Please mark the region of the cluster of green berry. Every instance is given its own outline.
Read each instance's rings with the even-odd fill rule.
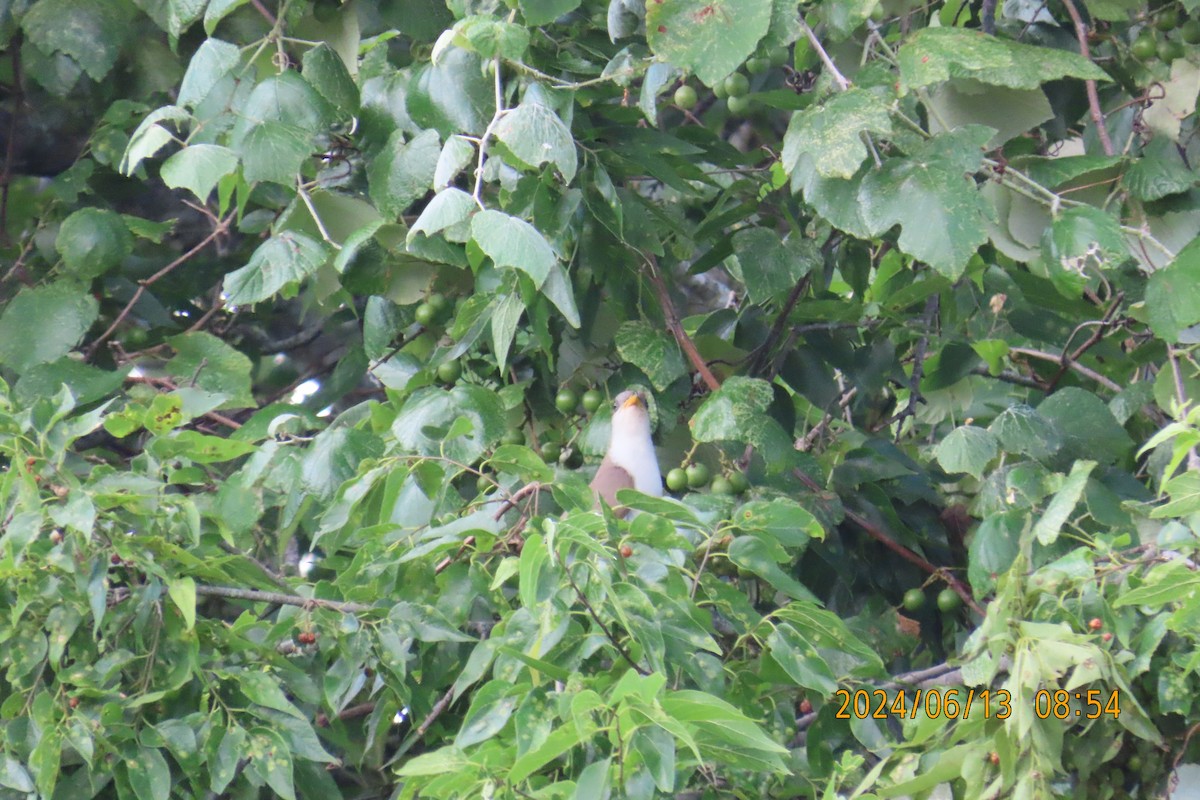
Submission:
[[[941,612],[950,614],[962,607],[962,598],[951,588],[947,587],[941,590],[936,597],[936,605]],[[903,596],[902,605],[909,612],[918,612],[926,606],[926,594],[922,588],[910,588]]]
[[[678,493],[688,490],[700,490],[711,482],[711,493],[723,495],[740,495],[746,492],[750,485],[744,473],[738,470],[731,470],[726,474],[712,477],[710,469],[704,463],[695,462],[670,470],[665,477],[666,487],[673,492]]]
[[[712,90],[716,98],[726,100],[728,111],[734,115],[743,115],[751,109],[752,101],[749,95],[750,89],[750,80],[747,75],[741,72],[735,72],[713,85]],[[744,65],[747,72],[754,75],[764,73],[771,68],[781,66],[787,62],[790,52],[785,48],[780,48],[747,59]],[[684,111],[689,111],[697,105],[699,99],[697,89],[684,82],[676,90],[673,97],[675,105]]]
[[[1190,19],[1182,20],[1178,6],[1168,5],[1158,10],[1150,24],[1143,27],[1131,44],[1130,50],[1134,57],[1141,61],[1146,62],[1158,59],[1168,64],[1185,55],[1186,50],[1185,45],[1193,45],[1200,44],[1200,19]]]

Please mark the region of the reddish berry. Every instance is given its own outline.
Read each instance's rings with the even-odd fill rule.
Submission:
[[[624,558],[628,558],[632,556],[633,552],[632,548],[627,544],[620,546],[620,555]]]
[[[119,566],[122,562],[120,556],[116,554],[112,554],[110,558],[110,563],[115,566]]]
[[[1104,642],[1108,642],[1112,640],[1113,634],[1110,632],[1104,632],[1101,637]]]
[[[80,702],[79,697],[70,697],[68,700],[68,704],[71,709],[77,708]]]
[[[1088,627],[1093,631],[1101,629],[1103,626],[1103,621],[1099,618],[1092,618],[1088,623]]]
[[[812,704],[808,698],[803,698],[800,703],[799,709],[802,714],[812,713]]]

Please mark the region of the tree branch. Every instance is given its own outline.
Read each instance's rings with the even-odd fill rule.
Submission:
[[[197,584],[195,593],[199,596],[219,597],[294,606],[305,608],[325,608],[349,614],[361,613],[378,609],[378,607],[354,602],[338,601],[302,597],[297,595],[237,588]]]
[[[1115,392],[1121,392],[1123,388],[1119,384],[1087,367],[1075,362],[1070,362],[1069,368]],[[1057,355],[1043,351],[1021,347],[1011,347],[1008,353],[1050,362],[1061,363],[1061,355]]]
[[[1116,154],[1106,126],[1098,95],[1096,81],[1088,78],[1085,82],[1085,87],[1092,119],[1097,129],[1098,136],[1105,154],[1111,156]],[[1074,24],[1076,34],[1079,44],[1080,53],[1086,59],[1091,61],[1090,49],[1088,43],[1088,27],[1083,21],[1073,0],[1063,0],[1064,5]]]
[[[677,312],[658,268],[657,262],[653,254],[642,254],[648,267],[647,275],[656,293],[668,327],[679,345],[702,378],[710,391],[717,391],[721,384],[711,371],[691,340],[683,329]]]

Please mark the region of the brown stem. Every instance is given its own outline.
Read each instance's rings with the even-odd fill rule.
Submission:
[[[1071,369],[1113,391],[1118,393],[1122,391],[1122,387],[1110,379],[1085,366],[1073,361],[1068,365]],[[1009,351],[1010,355],[1024,356],[1040,360],[1061,363],[1061,355],[1046,352],[1030,348],[1018,347],[1011,347]]]
[[[352,719],[368,715],[373,712],[376,706],[375,702],[366,702],[357,705],[348,707],[337,714],[335,718],[339,720],[343,720]],[[327,727],[330,722],[330,718],[325,713],[320,713],[316,716],[315,723],[316,727]]]
[[[1124,297],[1124,291],[1118,291],[1110,305],[1088,339],[1073,352],[1069,353],[1065,345],[1061,359],[1061,365],[1059,371],[1049,382],[1046,391],[1052,392],[1073,362],[1077,361],[1085,352],[1099,342],[1113,325],[1113,316]],[[1066,345],[1070,344],[1069,337]]]
[[[677,312],[658,268],[657,262],[652,254],[642,254],[648,266],[647,275],[656,293],[668,327],[679,345],[702,378],[710,391],[717,391],[721,384],[711,371],[691,340],[683,329]]]
[[[935,566],[927,560],[910,549],[894,540],[872,522],[856,512],[847,508],[845,512],[846,517],[863,529],[867,534],[884,546],[922,570],[945,581],[949,587],[954,590],[968,607],[982,616],[985,610],[976,602],[966,584],[943,568]],[[800,481],[813,491],[821,492],[822,488],[810,477],[798,469],[793,472]]]
[[[192,248],[148,278],[140,282],[132,297],[111,324],[88,348],[85,359],[90,361],[101,344],[111,336],[130,312],[147,288],[192,258],[217,238],[227,232],[230,223],[234,217],[232,213],[223,220],[202,240]]]
[[[196,588],[197,595],[246,600],[254,602],[264,602],[308,608],[313,607],[326,608],[348,614],[361,613],[377,609],[373,606],[358,603],[308,598],[282,593],[198,584]]]
[[[1109,156],[1116,154],[1108,132],[1099,99],[1095,80],[1089,79],[1084,82],[1092,119],[1096,126],[1098,135],[1105,154]],[[1073,22],[1081,54],[1086,59],[1091,61],[1090,49],[1088,43],[1088,28],[1083,21],[1073,0],[1063,0],[1064,5]]]

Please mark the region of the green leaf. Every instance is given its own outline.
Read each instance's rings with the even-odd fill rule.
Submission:
[[[1175,143],[1166,137],[1155,137],[1145,148],[1141,158],[1134,160],[1122,177],[1122,182],[1134,196],[1143,201],[1151,201],[1187,191],[1197,183],[1197,175],[1182,158]]]
[[[998,577],[1006,573],[1018,555],[1021,535],[1028,517],[1026,510],[1013,510],[989,516],[980,523],[971,541],[968,562],[968,577],[976,596],[985,596],[995,589]]]
[[[274,675],[260,671],[248,670],[233,675],[240,689],[251,702],[270,708],[301,719],[305,719],[303,713],[290,702],[282,690]]]
[[[469,51],[451,47],[441,55],[436,65],[423,65],[415,68],[409,87],[407,98],[407,109],[416,125],[423,129],[434,128],[444,139],[454,134],[482,134],[495,109],[494,93],[491,80],[482,75],[480,58]]]
[[[196,615],[196,586],[193,578],[186,576],[168,581],[168,595],[179,609],[184,618],[186,629],[190,631],[194,628]]]
[[[909,158],[888,158],[880,169],[869,172],[863,180],[859,195],[862,217],[872,235],[880,235],[895,225],[902,226],[898,244],[905,253],[925,262],[953,281],[961,275],[968,260],[988,238],[984,220],[987,207],[969,176],[978,166],[982,157],[981,147],[991,135],[991,129],[974,128],[938,136],[914,151]]]
[[[798,503],[787,498],[776,498],[769,500],[757,500],[746,503],[739,507],[731,518],[732,524],[742,531],[764,537],[769,541],[776,541],[787,547],[804,547],[811,538],[824,539],[824,531],[815,517]]]
[[[115,212],[96,208],[84,208],[73,213],[63,221],[54,244],[69,271],[85,281],[94,278],[120,265],[124,258],[132,251],[133,239],[121,216]]]
[[[522,696],[510,682],[494,680],[485,684],[473,693],[470,705],[455,737],[454,746],[458,748],[466,748],[492,738],[504,728]]]
[[[864,89],[850,89],[835,96],[821,105],[816,105],[793,114],[784,138],[782,162],[789,175],[794,172],[801,155],[811,156],[817,173],[821,178],[852,178],[868,154],[865,135],[871,133],[887,136],[892,130],[889,108],[878,95]]]
[[[451,241],[460,241],[464,239],[446,230],[466,223],[478,207],[471,196],[460,189],[449,187],[440,191],[425,207],[407,234],[407,240],[411,242],[419,232],[429,236],[442,231],[447,231],[446,238]]]
[[[1061,487],[1051,500],[1042,516],[1034,526],[1033,532],[1041,544],[1050,545],[1056,541],[1063,525],[1067,520],[1082,496],[1090,473],[1096,466],[1096,462],[1081,460],[1074,463],[1070,473],[1064,481]]]
[[[775,625],[767,639],[766,644],[771,656],[797,685],[813,690],[821,696],[828,696],[837,689],[837,680],[829,666],[817,651],[815,647],[788,623],[780,623]]]
[[[301,466],[301,478],[304,488],[320,501],[329,501],[344,482],[356,476],[363,461],[381,456],[384,449],[379,437],[365,431],[344,427],[333,427],[318,434],[303,459]]]
[[[476,53],[486,59],[500,57],[506,60],[519,62],[524,59],[530,43],[530,32],[525,26],[497,19],[490,15],[474,14],[459,20],[452,29],[454,45],[461,47]],[[437,61],[440,54],[439,47],[446,44],[445,40],[440,40],[434,51],[433,60]]]
[[[558,259],[550,245],[539,231],[527,222],[499,211],[489,209],[476,214],[471,221],[471,235],[473,243],[500,268],[514,268],[525,272],[533,281],[536,288],[540,288]]]
[[[776,232],[767,228],[751,227],[737,231],[732,238],[733,247],[747,292],[752,301],[756,303],[766,302],[779,293],[793,289],[797,282],[822,262],[818,246],[811,240],[794,236],[783,242]]]
[[[532,27],[546,25],[552,22],[580,6],[582,0],[518,0],[518,6],[527,24]]]
[[[460,384],[448,392],[433,388],[420,389],[412,395],[394,421],[391,430],[401,451],[431,456],[444,456],[462,463],[471,464],[484,453],[488,445],[499,437],[504,429],[503,409],[496,394],[480,386]],[[452,423],[460,418],[470,423],[470,430],[466,434],[450,439],[444,438]]]
[[[652,777],[656,786],[661,792],[670,793],[674,791],[675,785],[676,754],[675,737],[665,729],[657,726],[646,726],[635,731],[631,740],[632,747],[641,757]]]
[[[630,321],[622,324],[615,334],[615,343],[618,353],[624,361],[637,367],[643,371],[657,390],[662,391],[687,372],[683,357],[673,337],[664,330],[654,328],[645,322]]]
[[[425,130],[410,142],[406,142],[402,131],[397,130],[391,136],[382,151],[377,155],[368,168],[368,179],[371,197],[378,209],[387,217],[398,217],[414,202],[431,190],[435,170],[441,151],[441,146],[438,134],[435,130]]]
[[[646,4],[646,37],[652,51],[660,58],[695,74],[707,85],[712,86],[738,68],[753,52],[760,39],[766,34],[771,20],[772,8],[770,0],[716,0],[712,3],[701,0],[664,0]]]
[[[222,83],[241,63],[241,52],[236,45],[213,38],[204,41],[193,55],[180,85],[177,100],[178,106],[196,108],[204,102],[218,85]]]
[[[20,374],[37,365],[54,361],[73,349],[98,316],[98,303],[93,296],[67,281],[59,281],[38,287],[22,289],[7,305],[0,316],[0,362]],[[29,336],[29,331],[38,331],[38,336]],[[47,325],[46,320],[53,320],[53,325]]]
[[[302,77],[327,101],[333,106],[344,112],[357,112],[359,105],[359,91],[345,63],[335,50],[326,43],[322,42],[306,51],[302,57]]]
[[[1200,239],[1196,239],[1178,253],[1169,266],[1151,273],[1146,288],[1145,299],[1150,325],[1155,334],[1170,343],[1179,342],[1181,334],[1187,329],[1200,323]]]
[[[157,748],[139,747],[137,756],[125,762],[129,783],[139,800],[167,800],[170,794],[171,784],[170,770],[164,757]]]
[[[778,566],[777,562],[791,560],[790,556],[780,548],[773,549],[758,536],[738,536],[728,546],[728,559],[736,565],[757,575],[777,590],[793,598],[803,600],[816,600],[811,592],[797,580]]]
[[[171,337],[166,341],[177,353],[166,365],[167,372],[175,378],[192,383],[205,391],[227,396],[224,406],[236,408],[256,406],[252,393],[250,377],[252,365],[249,359],[224,341],[206,332],[199,331]]]
[[[57,730],[51,729],[45,731],[36,745],[29,754],[28,763],[34,774],[37,788],[43,798],[52,796],[60,775],[62,748],[61,736]]]
[[[305,161],[311,156],[313,149],[313,138],[310,133],[294,125],[274,120],[266,120],[255,126],[239,141],[238,150],[243,166],[243,176],[248,183],[267,181],[289,186],[295,183]]]
[[[1109,77],[1102,69],[1076,52],[1028,45],[987,35],[979,31],[953,27],[930,27],[918,31],[897,52],[902,88],[906,90],[917,89],[954,78],[970,78],[983,83],[1022,89],[1035,89],[1044,83],[1066,77],[1107,81]]]
[[[224,286],[228,303],[235,305],[256,303],[268,299],[286,287],[294,286],[312,274],[328,260],[329,251],[325,244],[296,231],[285,231],[273,236],[257,248],[245,266],[225,276]]]
[[[460,772],[471,764],[461,750],[454,746],[446,746],[434,751],[420,755],[407,761],[397,770],[397,774],[408,777],[439,775],[451,772]]]
[[[1133,441],[1117,421],[1106,404],[1093,393],[1076,387],[1066,387],[1057,391],[1039,405],[1037,409],[1039,414],[1050,422],[1062,435],[1065,447],[1064,454],[1077,458],[1089,458],[1104,464],[1112,464],[1126,457],[1133,448]]]
[[[983,471],[998,453],[997,439],[987,430],[970,425],[957,427],[945,437],[934,450],[934,454],[942,468],[949,473],[967,473],[978,479],[982,478]]]
[[[250,734],[250,748],[251,766],[277,795],[285,800],[295,800],[293,769],[293,762],[290,748],[280,735],[272,729],[259,727],[252,730]]]
[[[1190,599],[1200,594],[1200,576],[1179,560],[1155,566],[1146,575],[1142,585],[1124,591],[1113,603],[1114,608],[1143,605],[1159,608],[1165,605]]]
[[[553,110],[543,104],[527,101],[506,113],[494,130],[494,135],[521,164],[528,167],[538,167],[545,163],[551,163],[557,168],[565,183],[570,183],[576,174],[577,162],[574,140],[569,130]]]
[[[250,0],[209,0],[204,17],[204,30],[210,36],[223,19],[238,8],[250,2]]]
[[[1169,502],[1152,510],[1150,514],[1151,518],[1183,517],[1200,511],[1200,474],[1193,472],[1186,472],[1172,478],[1163,485],[1163,491],[1171,498]]]
[[[1021,454],[1037,459],[1045,459],[1057,452],[1062,446],[1062,436],[1054,424],[1028,405],[1020,404],[1010,407],[996,417],[988,428],[998,439],[1001,447],[1005,452]]]
[[[170,435],[156,438],[151,444],[149,448],[155,455],[163,459],[178,458],[185,458],[197,463],[218,463],[241,457],[255,451],[258,447],[247,442],[202,434],[197,431],[185,430],[171,433]]]
[[[191,115],[181,106],[164,106],[149,114],[139,125],[130,138],[119,167],[121,174],[132,175],[143,160],[154,155],[164,146],[174,140],[172,134],[159,122],[168,121],[179,124],[192,120]]]
[[[114,66],[131,29],[128,5],[102,0],[39,0],[25,14],[21,23],[31,43],[47,54],[61,53],[71,58],[95,81],[102,81]]]
[[[985,84],[972,79],[952,79],[929,90],[929,103],[933,112],[930,117],[930,129],[934,134],[972,124],[983,125],[994,129],[995,133],[987,144],[989,149],[998,147],[1034,128],[1053,117],[1053,110],[1042,89],[1017,89]]]
[[[188,146],[177,152],[164,161],[160,169],[160,175],[167,186],[171,188],[185,188],[192,192],[201,203],[206,203],[213,189],[221,179],[235,171],[238,164],[237,154],[225,147],[212,144],[198,144]]]
[[[688,423],[694,437],[697,442],[727,441],[749,443],[758,448],[770,471],[783,471],[791,462],[793,448],[791,439],[783,429],[767,412],[774,398],[774,392],[769,383],[758,379],[731,377],[718,390],[707,397]]]
[[[223,736],[220,728],[214,728],[210,734],[207,746],[207,763],[209,767],[209,780],[211,789],[214,794],[220,795],[236,775],[239,763],[244,754],[244,746],[247,735],[245,729],[233,723],[223,731]]]
[[[1009,354],[1009,344],[1003,339],[987,339],[972,342],[971,347],[988,365],[989,374],[994,377],[1000,375],[1003,369],[1003,359]]]

